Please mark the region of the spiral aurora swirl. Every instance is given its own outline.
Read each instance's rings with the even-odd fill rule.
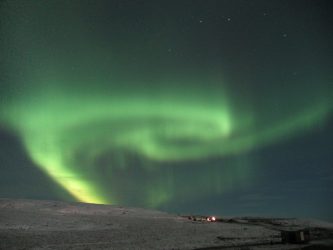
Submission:
[[[96,92],[63,90],[55,88],[51,90],[36,90],[31,94],[27,93],[12,103],[8,103],[2,113],[2,120],[11,128],[19,133],[31,158],[46,174],[63,187],[79,201],[95,203],[122,203],[107,183],[115,170],[134,168],[136,164],[140,165],[140,171],[144,171],[148,177],[150,172],[160,168],[167,168],[181,163],[217,157],[226,157],[239,154],[301,133],[323,122],[331,112],[331,107],[328,102],[319,101],[310,107],[298,108],[298,113],[291,116],[279,115],[278,122],[272,121],[259,128],[253,113],[249,112],[248,107],[237,105],[228,97],[226,87],[203,91],[186,91],[175,88],[161,91],[149,92],[138,89],[125,93],[115,89],[111,92],[104,93],[100,90]],[[142,203],[151,206],[158,206],[171,200],[177,191],[170,192],[175,186],[172,178],[166,178],[167,172],[162,171],[159,182],[146,180],[153,183],[142,191],[146,197]],[[223,192],[232,184],[231,179],[235,182],[244,181],[251,172],[250,168],[244,166],[240,168],[220,165],[224,172],[214,184],[218,192]],[[199,179],[207,183],[212,182],[214,171],[207,166],[201,166],[203,173]],[[211,191],[210,186],[200,185],[202,195]],[[127,158],[139,158],[140,163],[129,163]],[[230,175],[234,171],[243,173],[236,178]],[[105,162],[97,163],[106,158]]]
[[[304,5],[301,12],[299,4],[284,5],[268,4],[272,10],[261,14],[262,3],[254,4],[250,1],[243,1],[240,8],[230,1],[191,1],[190,5],[183,0],[175,5],[165,1],[142,4],[135,1],[60,1],[0,1],[0,55],[1,60],[0,99],[0,126],[12,132],[21,139],[28,156],[44,173],[70,193],[77,200],[86,202],[158,207],[169,204],[173,208],[183,200],[187,207],[194,203],[197,207],[201,200],[215,201],[215,197],[228,192],[236,194],[236,189],[254,183],[260,169],[267,167],[248,156],[257,149],[275,145],[319,129],[332,117],[333,97],[331,47],[331,31],[319,6]],[[239,13],[228,20],[222,15]]]

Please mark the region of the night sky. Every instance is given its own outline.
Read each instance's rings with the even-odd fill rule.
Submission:
[[[183,214],[251,215],[318,218],[333,221],[333,22],[331,1],[313,0],[275,0],[127,1],[9,0],[1,0],[0,8],[0,197],[64,200],[152,208]]]

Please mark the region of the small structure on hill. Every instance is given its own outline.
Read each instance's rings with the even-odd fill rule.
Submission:
[[[310,233],[308,229],[303,229],[299,230],[282,230],[281,233],[281,238],[283,243],[292,243],[297,244],[302,243],[306,243],[310,241]]]

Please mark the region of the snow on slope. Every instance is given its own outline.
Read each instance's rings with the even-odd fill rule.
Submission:
[[[118,206],[77,203],[70,203],[50,201],[16,200],[0,199],[0,249],[192,249],[219,246],[235,246],[250,244],[276,242],[280,240],[280,231],[260,225],[221,222],[215,223],[190,221],[186,218],[157,211],[138,208],[127,208]],[[293,249],[294,246],[281,245],[277,248],[273,245],[263,249]],[[217,237],[228,239],[222,240]],[[250,249],[258,249],[254,247]]]

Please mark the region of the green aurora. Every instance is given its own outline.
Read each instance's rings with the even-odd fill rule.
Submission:
[[[261,85],[252,79],[244,80],[248,87],[241,91],[243,85],[230,75],[242,74],[241,70],[235,73],[229,73],[227,64],[222,59],[214,64],[219,69],[213,70],[210,65],[192,64],[182,68],[183,61],[168,57],[169,50],[164,45],[169,43],[169,37],[174,37],[177,43],[188,41],[195,45],[196,40],[179,36],[177,30],[154,44],[155,33],[141,34],[127,23],[111,27],[112,32],[111,38],[97,37],[98,31],[90,32],[82,17],[91,12],[79,7],[73,15],[72,7],[76,4],[65,4],[64,10],[55,3],[47,5],[42,1],[35,4],[28,4],[14,12],[1,13],[7,17],[4,29],[7,66],[13,76],[1,93],[0,121],[3,126],[17,134],[22,141],[29,156],[38,167],[79,201],[95,203],[122,204],[133,198],[132,204],[153,207],[158,207],[180,199],[191,200],[211,194],[221,194],[237,186],[250,184],[258,169],[255,164],[243,159],[244,153],[303,135],[320,126],[332,115],[333,87],[328,77],[320,77],[319,73],[311,78],[288,79],[286,84],[278,77],[280,69],[261,74],[270,74]],[[304,45],[296,54],[301,54],[309,49]],[[14,2],[9,10],[18,8]],[[52,14],[45,16],[48,8]],[[189,49],[189,55],[195,54]],[[110,29],[107,25],[102,30]],[[173,23],[165,22],[173,27]],[[201,49],[207,51],[207,46]]]
[[[53,179],[71,193],[77,200],[95,203],[118,203],[112,194],[118,191],[99,186],[99,178],[93,175],[95,160],[113,150],[119,154],[128,153],[137,155],[147,162],[183,162],[221,156],[236,155],[244,151],[263,146],[306,131],[321,123],[331,113],[331,106],[324,102],[318,102],[308,107],[300,108],[297,114],[290,117],[281,116],[278,123],[269,123],[257,130],[254,114],[241,110],[232,110],[233,103],[221,88],[206,93],[202,91],[194,92],[195,88],[191,88],[191,95],[180,89],[164,89],[156,92],[132,91],[133,94],[123,93],[115,85],[113,94],[99,92],[91,93],[71,93],[69,89],[63,90],[31,90],[33,94],[23,96],[7,105],[2,113],[2,118],[9,126],[20,134],[30,156],[39,167]],[[127,168],[126,164],[119,161],[108,166],[112,175],[112,168]],[[172,193],[161,199],[153,198],[155,206],[172,198]],[[164,197],[163,193],[169,193],[168,188],[162,186],[156,197]],[[143,171],[150,171],[151,164],[147,164]],[[222,178],[219,192],[225,189]],[[241,169],[246,173],[249,169]],[[151,192],[150,188],[145,192]]]

